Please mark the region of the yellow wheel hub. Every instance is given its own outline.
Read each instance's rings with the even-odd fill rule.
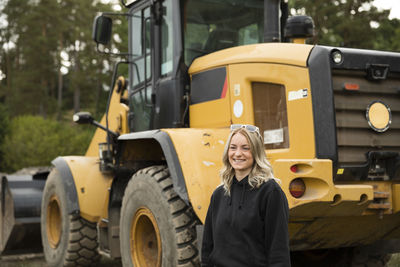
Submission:
[[[130,237],[130,241],[131,255],[133,263],[135,267],[157,267],[161,266],[161,254],[162,250],[161,245],[161,240],[159,230],[154,216],[149,209],[143,207],[138,209],[133,218],[131,226]]]
[[[52,248],[56,248],[57,247],[59,243],[61,238],[62,225],[61,217],[60,202],[57,196],[53,195],[50,199],[47,208],[46,229],[48,239],[49,243]]]

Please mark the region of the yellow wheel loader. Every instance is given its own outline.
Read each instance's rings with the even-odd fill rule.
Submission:
[[[121,259],[124,266],[200,266],[202,228],[212,192],[220,184],[219,173],[222,154],[231,124],[253,124],[259,127],[264,138],[265,150],[289,202],[290,214],[289,230],[293,266],[385,266],[389,253],[400,252],[400,54],[395,53],[304,44],[304,40],[313,34],[312,18],[302,16],[288,17],[287,3],[276,0],[131,0],[124,2],[129,29],[129,52],[118,55],[123,59],[115,67],[110,95],[105,116],[99,123],[86,112],[75,113],[73,121],[98,127],[85,156],[59,157],[53,161],[54,167],[47,179],[41,205],[41,230],[44,253],[48,266],[83,265],[95,264],[101,254]],[[112,19],[116,13],[104,13],[95,18],[93,36],[100,52],[112,54]],[[119,64],[129,65],[128,79],[117,77]]]

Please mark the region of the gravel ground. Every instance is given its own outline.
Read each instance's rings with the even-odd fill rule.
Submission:
[[[45,267],[47,266],[44,259],[43,254],[23,254],[23,255],[1,256],[0,259],[0,266],[3,267]],[[113,261],[105,257],[103,257],[100,262],[97,266],[100,267],[118,267],[122,266],[120,261]]]
[[[23,254],[25,255],[11,256],[4,256],[0,257],[0,266],[3,267],[46,267],[45,260],[44,262],[43,254]],[[98,267],[118,267],[122,266],[120,261],[113,261],[107,258],[103,257]],[[390,260],[386,267],[400,267],[400,253],[398,254],[393,254]]]
[[[396,254],[392,254],[391,260],[388,263],[386,267],[399,267],[400,265],[400,253]]]

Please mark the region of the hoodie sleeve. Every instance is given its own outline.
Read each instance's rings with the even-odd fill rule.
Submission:
[[[214,246],[213,241],[212,217],[213,196],[212,195],[211,200],[208,209],[204,226],[203,235],[202,245],[201,256],[201,266],[204,267],[212,267],[213,265],[210,260],[210,255],[212,251]]]
[[[268,259],[268,267],[290,267],[290,257],[289,242],[288,225],[289,213],[287,199],[283,192],[280,188],[275,188],[268,194],[266,202],[265,225],[265,246],[267,259]]]

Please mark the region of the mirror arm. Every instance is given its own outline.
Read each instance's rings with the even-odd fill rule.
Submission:
[[[96,121],[93,121],[90,123],[101,129],[114,136],[114,137],[118,137],[119,135],[119,134],[105,127]]]
[[[126,8],[130,7],[126,4],[126,1],[122,0],[120,1],[122,5]]]
[[[126,13],[110,12],[103,12],[100,14],[110,16],[123,16],[130,17],[134,16],[134,15],[130,13]]]

